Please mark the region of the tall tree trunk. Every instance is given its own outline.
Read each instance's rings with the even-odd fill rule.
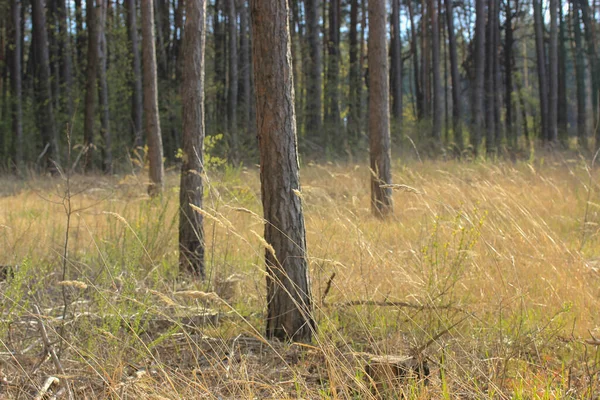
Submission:
[[[112,174],[112,142],[110,126],[110,117],[108,91],[107,72],[107,51],[108,51],[106,39],[107,4],[106,0],[97,0],[100,13],[98,23],[98,33],[99,41],[98,45],[99,63],[98,77],[99,83],[99,99],[101,110],[101,130],[103,141],[102,151],[103,171],[108,174]]]
[[[76,65],[80,67],[83,63],[83,49],[85,41],[85,37],[83,27],[83,13],[82,0],[74,0],[75,8],[75,19],[76,33],[75,37],[76,57]],[[81,70],[77,72],[81,75]]]
[[[59,61],[61,78],[64,89],[63,102],[63,106],[68,114],[69,119],[73,118],[74,109],[72,92],[73,84],[73,68],[71,46],[71,36],[68,27],[68,23],[67,10],[65,0],[57,0],[57,13],[59,33],[58,32]]]
[[[338,139],[340,123],[340,97],[339,93],[340,43],[340,0],[329,0],[329,11],[328,13],[329,31],[327,46],[328,55],[327,62],[327,75],[325,95],[326,102],[325,113],[327,145],[330,149],[338,143]]]
[[[549,92],[548,89],[548,80],[546,72],[546,66],[543,34],[544,30],[540,0],[533,0],[534,23],[536,47],[538,76],[541,120],[541,136],[544,142],[550,138],[549,131],[549,125],[548,110],[549,112],[548,99]]]
[[[392,96],[392,117],[396,123],[401,123],[402,117],[402,48],[400,28],[400,0],[392,0],[391,33],[391,82],[392,88],[391,92]]]
[[[85,102],[84,125],[84,146],[86,147],[83,167],[86,172],[93,168],[94,158],[94,126],[96,110],[97,80],[98,52],[99,10],[98,3],[94,4],[94,0],[86,0],[86,21],[88,29],[87,50],[87,68],[86,89]]]
[[[505,75],[505,97],[506,119],[506,129],[508,145],[510,149],[515,149],[517,144],[515,132],[513,130],[513,104],[512,100],[513,86],[513,66],[512,62],[513,56],[514,34],[512,20],[513,16],[513,12],[511,8],[511,0],[506,0],[505,11],[506,16],[505,21],[504,63]]]
[[[452,124],[454,136],[454,140],[456,144],[459,155],[462,154],[464,146],[462,127],[462,109],[461,88],[461,84],[458,66],[458,61],[454,25],[454,17],[452,0],[445,0],[447,24],[450,64],[452,84]]]
[[[580,10],[580,3],[576,0],[572,2],[573,6],[573,14],[572,18],[573,22],[574,50],[576,81],[577,113],[577,133],[579,146],[587,151],[588,145],[587,118],[587,104],[585,82],[585,65],[582,41]]]
[[[424,101],[420,75],[419,56],[418,47],[417,30],[414,18],[413,4],[413,0],[407,0],[411,29],[411,40],[410,45],[413,58],[414,83],[415,87],[417,108],[417,119],[420,120],[424,117],[423,103]]]
[[[236,164],[239,160],[238,136],[237,131],[237,117],[238,79],[238,63],[237,40],[237,16],[235,0],[228,0],[228,13],[229,19],[228,23],[229,33],[229,69],[228,106],[227,110],[229,127],[229,160]]]
[[[433,97],[433,108],[432,112],[433,116],[433,121],[432,136],[434,149],[439,152],[442,147],[441,129],[443,109],[442,108],[442,85],[440,71],[440,32],[438,20],[437,0],[429,0],[429,11],[431,20],[432,36],[432,55]]]
[[[266,337],[310,342],[315,326],[312,314],[312,301],[306,254],[305,228],[301,200],[296,193],[300,189],[294,104],[294,96],[287,0],[251,0],[253,39],[253,61],[254,65],[261,176],[261,190],[265,222],[265,240],[270,246],[265,253],[267,272],[267,312]]]
[[[131,111],[133,140],[133,144],[136,149],[143,145],[142,124],[142,82],[141,63],[138,42],[137,19],[137,11],[136,0],[125,0],[127,12],[127,30],[131,48],[132,74],[132,78],[131,87],[132,91],[131,98],[132,107]]]
[[[493,54],[494,60],[493,64],[494,66],[494,94],[495,92],[494,105],[495,133],[495,146],[497,150],[503,144],[504,131],[501,116],[502,92],[502,80],[500,66],[500,60],[499,51],[501,39],[500,34],[500,3],[496,2],[494,6],[494,18],[493,22],[494,26],[494,50]]]
[[[309,75],[306,104],[307,123],[306,130],[309,136],[315,137],[321,133],[322,123],[322,68],[321,43],[319,30],[320,8],[320,0],[305,0],[308,46],[309,44]]]
[[[56,131],[54,111],[51,92],[51,79],[46,20],[43,0],[31,0],[32,8],[32,28],[36,74],[36,108],[38,124],[41,133],[43,146],[41,159],[43,160],[47,169],[51,171],[55,171],[56,167],[55,163],[60,164],[60,159]]]
[[[214,75],[216,91],[215,118],[215,122],[214,126],[217,133],[223,133],[227,128],[227,101],[226,97],[227,77],[225,53],[226,45],[226,37],[225,33],[224,22],[221,18],[221,10],[223,7],[221,2],[226,0],[215,0],[214,7],[213,21],[214,41]]]
[[[475,43],[475,77],[473,99],[473,118],[474,126],[471,133],[471,144],[476,157],[478,154],[479,148],[481,141],[481,133],[484,129],[483,107],[484,101],[485,55],[485,0],[475,0],[476,8]]]
[[[11,0],[11,32],[12,44],[11,42],[12,52],[10,62],[11,89],[12,99],[12,130],[13,138],[12,142],[14,166],[18,174],[22,171],[23,163],[23,137],[22,114],[22,70],[21,66],[22,54],[21,38],[22,34],[21,27],[21,0]]]
[[[431,70],[432,65],[431,60],[431,43],[430,30],[426,21],[430,21],[431,16],[430,14],[431,10],[427,7],[428,1],[422,0],[421,7],[422,14],[421,17],[421,72],[420,70],[423,95],[423,112],[424,118],[429,119],[432,115],[432,93]]]
[[[594,14],[590,8],[588,0],[579,0],[579,9],[581,13],[585,29],[585,37],[587,48],[589,64],[591,79],[592,109],[594,135],[596,140],[596,149],[600,148],[600,115],[598,115],[600,83],[600,61],[598,58],[596,35],[594,28],[595,23]]]
[[[158,105],[157,71],[154,35],[154,17],[153,0],[145,0],[141,2],[142,20],[142,53],[143,58],[144,112],[145,126],[147,137],[148,150],[149,172],[150,183],[148,189],[148,194],[152,197],[162,193],[164,181],[163,150]]]
[[[494,117],[495,101],[496,96],[494,84],[495,80],[494,69],[496,48],[495,45],[495,29],[494,25],[495,7],[495,2],[490,2],[488,5],[487,41],[486,68],[485,90],[486,94],[486,152],[489,155],[494,153],[496,149],[495,140],[496,121]]]
[[[206,0],[186,0],[186,22],[183,39],[183,60],[181,94],[182,98],[182,115],[183,130],[182,139],[183,153],[180,188],[179,237],[179,261],[181,269],[205,278],[204,257],[205,250],[204,245],[203,218],[201,213],[194,211],[193,207],[201,209],[203,202],[203,176],[204,172],[203,153],[203,143],[205,135],[204,122],[204,89],[206,17]]]
[[[249,30],[249,23],[248,6],[246,0],[241,0],[239,5],[240,13],[240,56],[241,86],[242,86],[240,91],[241,97],[240,101],[242,112],[242,117],[241,126],[246,127],[246,136],[250,137],[250,133],[252,130],[250,121],[251,115],[251,83],[250,72],[251,68]]]
[[[358,142],[360,136],[361,124],[361,91],[362,86],[361,71],[361,54],[359,54],[358,39],[358,20],[359,4],[358,0],[351,0],[350,13],[349,40],[349,102],[348,125],[348,135],[354,143]]]
[[[550,0],[549,4],[550,12],[550,31],[549,54],[549,92],[548,115],[548,140],[551,142],[556,142],[558,138],[557,122],[558,100],[558,23],[557,9],[558,7],[557,0]]]
[[[388,58],[386,32],[386,9],[385,2],[369,1],[368,6],[369,25],[368,48],[369,88],[369,126],[371,181],[371,207],[374,214],[380,217],[384,217],[393,213],[392,189],[384,186],[391,183],[391,165],[389,95]]]
[[[560,141],[564,147],[568,147],[568,118],[567,114],[568,104],[567,92],[566,61],[567,56],[565,47],[566,33],[563,9],[563,4],[562,0],[559,0],[558,4],[559,16],[559,27],[558,50],[558,101],[557,122],[558,136]]]

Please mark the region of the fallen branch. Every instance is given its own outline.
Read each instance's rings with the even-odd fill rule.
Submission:
[[[332,282],[336,275],[336,274],[334,271],[327,282],[326,286],[321,298],[321,304],[324,305],[325,303],[325,299],[329,292],[331,288]]]
[[[363,306],[395,307],[402,308],[409,308],[419,310],[438,310],[442,309],[449,310],[453,310],[465,313],[470,314],[469,312],[459,307],[454,306],[446,304],[438,305],[428,305],[416,304],[407,302],[399,301],[391,301],[385,300],[381,301],[369,300],[353,300],[345,302],[334,303],[328,306],[342,307]]]
[[[52,385],[57,384],[61,381],[57,377],[51,376],[46,379],[46,380],[44,384],[40,390],[39,390],[34,399],[37,400],[42,400]]]

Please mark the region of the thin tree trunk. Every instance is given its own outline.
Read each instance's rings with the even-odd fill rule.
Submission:
[[[568,147],[568,119],[567,110],[568,108],[566,66],[566,59],[567,55],[565,46],[566,34],[562,0],[559,0],[558,4],[559,16],[559,28],[558,51],[558,101],[557,122],[558,136],[560,141],[564,147]]]
[[[14,166],[18,174],[22,172],[23,164],[23,137],[22,114],[22,69],[21,64],[22,56],[21,35],[22,37],[21,24],[21,0],[11,0],[12,44],[12,54],[10,60],[11,91],[12,97],[12,126],[13,142]]]
[[[294,96],[287,0],[251,0],[253,39],[253,61],[254,65],[261,176],[261,190],[265,222],[265,241],[270,245],[265,254],[267,273],[267,306],[266,337],[310,342],[315,325],[312,315],[312,300],[306,253],[305,228],[301,200],[296,193],[300,189],[294,104]]]
[[[59,61],[61,79],[64,87],[63,106],[68,114],[69,120],[73,117],[74,109],[72,92],[73,84],[73,68],[71,46],[71,36],[69,32],[68,25],[67,10],[65,0],[57,0],[57,11],[59,34],[58,33]]]
[[[322,107],[322,66],[321,45],[318,22],[320,18],[319,5],[321,0],[305,0],[307,27],[307,35],[309,47],[309,75],[306,104],[307,108],[307,123],[306,130],[309,135],[313,137],[321,133],[322,123],[321,113]]]
[[[485,54],[485,0],[475,0],[476,6],[475,46],[475,73],[473,109],[473,116],[474,126],[471,133],[471,144],[475,155],[477,157],[481,140],[481,133],[484,128],[483,108],[484,100]]]
[[[112,142],[110,126],[110,117],[108,91],[107,72],[107,51],[108,51],[105,32],[106,28],[107,14],[107,0],[97,0],[100,13],[100,17],[98,21],[98,31],[99,41],[98,45],[99,63],[98,77],[99,83],[99,99],[101,110],[101,130],[103,141],[102,152],[103,170],[105,174],[112,174]]]
[[[179,242],[179,263],[182,270],[198,275],[201,279],[205,279],[204,256],[205,251],[204,242],[203,217],[201,213],[194,211],[193,207],[201,209],[203,202],[203,176],[204,172],[203,153],[203,143],[205,135],[204,122],[204,91],[206,18],[206,0],[186,0],[186,23],[184,32],[182,50],[183,62],[181,91],[182,101],[182,117],[183,131],[182,138],[183,154],[180,187]]]
[[[358,0],[351,0],[349,35],[349,91],[350,89],[349,98],[348,129],[348,135],[356,144],[359,139],[361,126],[360,122],[361,118],[361,90],[362,86],[361,71],[361,54],[359,54],[358,41],[358,13],[359,5]]]
[[[238,145],[237,122],[238,74],[237,30],[237,16],[235,0],[228,0],[228,13],[229,19],[228,23],[229,33],[229,68],[228,105],[227,109],[229,129],[229,160],[235,164],[239,161],[239,150]]]
[[[374,214],[379,217],[384,217],[393,213],[392,189],[384,186],[391,183],[391,168],[389,92],[388,58],[386,32],[386,7],[383,1],[369,1],[368,6],[369,26],[368,49],[369,83],[369,126],[371,181],[371,207]]]
[[[413,0],[407,0],[411,29],[411,44],[410,42],[411,52],[413,57],[414,83],[416,95],[417,112],[416,116],[419,121],[424,117],[423,95],[420,75],[419,56],[418,48],[417,29],[414,19]]]
[[[50,86],[51,79],[46,20],[43,0],[31,0],[32,8],[32,14],[33,40],[36,74],[36,106],[38,124],[42,138],[42,159],[47,169],[51,171],[56,171],[56,164],[60,164],[59,152],[56,131],[54,111]]]
[[[595,22],[594,15],[590,9],[588,0],[579,0],[579,9],[581,13],[585,29],[585,38],[587,46],[590,73],[591,77],[592,110],[592,118],[594,134],[596,141],[596,149],[600,148],[600,123],[598,123],[600,116],[598,113],[600,90],[600,61],[598,57],[596,37],[594,26]]]
[[[79,66],[83,65],[83,50],[85,41],[85,37],[83,27],[83,15],[82,0],[74,0],[75,8],[75,17],[76,35],[75,39],[76,53],[76,65]],[[81,70],[77,72],[81,75]]]
[[[325,115],[327,142],[327,146],[332,149],[339,146],[339,142],[340,112],[340,96],[339,92],[340,56],[340,0],[329,0],[329,10],[328,14],[329,28],[329,32],[327,46],[328,55],[327,62],[327,75],[325,95],[326,102]]]
[[[543,33],[544,29],[543,25],[542,12],[540,0],[533,0],[534,14],[534,23],[536,47],[539,90],[541,121],[541,137],[545,143],[550,138],[549,131],[549,123],[548,112],[549,108],[548,103],[548,80],[546,72],[546,66],[544,44]]]
[[[510,149],[515,149],[517,144],[515,132],[513,130],[513,104],[512,100],[513,86],[513,63],[512,65],[513,54],[514,36],[512,19],[513,17],[513,12],[511,8],[511,0],[506,0],[505,12],[506,16],[505,21],[504,63],[505,75],[505,96],[506,118],[506,129],[508,145]]]
[[[400,28],[400,0],[392,0],[391,33],[391,59],[392,109],[392,117],[398,125],[400,124],[402,119],[402,48]]]
[[[442,85],[440,71],[440,33],[438,19],[437,0],[429,0],[429,11],[431,20],[432,36],[432,60],[433,92],[433,121],[432,136],[434,149],[438,152],[441,150],[442,146],[441,130],[443,109],[442,108]]]
[[[131,113],[132,122],[133,142],[135,148],[143,147],[142,122],[142,79],[140,53],[139,51],[137,25],[137,11],[136,0],[125,0],[127,12],[127,27],[131,50],[132,72],[132,79],[131,86],[132,90],[131,99],[132,106]]]
[[[95,147],[94,140],[94,126],[96,110],[97,89],[98,45],[99,18],[98,3],[94,4],[94,0],[87,0],[86,5],[86,21],[88,29],[87,50],[87,66],[86,89],[85,102],[84,125],[84,141],[85,151],[83,167],[86,173],[93,168]]]
[[[495,76],[494,71],[494,58],[496,50],[495,46],[494,9],[495,2],[490,2],[488,5],[487,41],[486,68],[485,90],[486,98],[486,152],[489,156],[494,153],[496,148],[495,143],[495,128],[494,107],[496,95],[494,89]]]
[[[557,121],[558,103],[558,23],[557,9],[558,7],[557,0],[550,0],[549,4],[550,10],[550,32],[549,55],[549,93],[548,116],[548,140],[555,143],[558,139]]]
[[[454,28],[454,17],[452,0],[444,0],[445,2],[447,22],[450,64],[452,83],[452,115],[453,119],[452,123],[454,136],[454,140],[456,144],[459,155],[461,154],[464,148],[464,144],[462,128],[462,102],[460,88],[461,90],[461,84],[458,66],[458,61],[456,43]]]
[[[162,193],[164,181],[163,150],[158,105],[157,71],[155,46],[154,37],[154,17],[153,0],[145,0],[141,2],[142,20],[142,37],[143,45],[142,51],[143,61],[144,111],[145,127],[147,136],[150,183],[148,189],[148,194],[153,197]]]
[[[248,138],[252,130],[250,121],[251,115],[251,85],[250,72],[251,68],[249,32],[249,25],[248,6],[246,0],[242,0],[240,3],[240,38],[241,80],[242,87],[240,92],[241,94],[241,101],[242,117],[241,126],[246,127],[246,131]]]
[[[577,114],[577,133],[579,146],[587,151],[588,145],[587,118],[587,104],[585,84],[585,63],[582,42],[582,38],[580,12],[580,3],[576,0],[572,2],[573,6],[573,17],[574,51],[576,79]]]

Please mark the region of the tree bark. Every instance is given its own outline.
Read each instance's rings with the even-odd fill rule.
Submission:
[[[513,104],[512,100],[513,86],[513,65],[512,63],[513,55],[514,35],[512,17],[513,19],[513,12],[511,8],[511,0],[506,0],[505,12],[506,16],[505,21],[504,63],[505,75],[505,97],[506,119],[506,129],[508,145],[510,149],[515,149],[517,144],[515,132],[513,130]]]
[[[589,64],[591,79],[592,109],[594,135],[596,140],[596,149],[600,147],[600,123],[598,123],[600,117],[598,114],[600,82],[600,61],[598,57],[596,37],[594,26],[596,22],[594,19],[594,14],[590,9],[588,0],[579,0],[579,10],[581,14],[585,30],[585,37],[587,48]]]
[[[142,124],[142,78],[137,25],[137,9],[136,0],[125,0],[127,12],[127,30],[131,48],[132,74],[131,88],[132,90],[131,98],[132,108],[131,110],[133,141],[134,148],[138,148],[143,146]]]
[[[307,27],[307,34],[309,49],[309,77],[307,85],[307,90],[306,109],[307,119],[306,130],[309,135],[314,137],[321,133],[322,125],[322,68],[321,43],[318,22],[320,18],[319,6],[320,0],[305,0]]]
[[[270,247],[266,250],[267,284],[267,301],[268,307],[266,329],[266,337],[310,342],[315,325],[312,315],[312,301],[306,254],[305,229],[301,201],[297,193],[300,189],[295,120],[293,79],[288,18],[289,13],[287,0],[251,0],[251,11],[253,35],[253,52],[257,113],[257,125],[260,151],[261,189],[265,223],[265,239]]]
[[[204,124],[204,80],[205,68],[206,4],[206,0],[186,0],[186,18],[182,49],[183,55],[182,83],[181,87],[183,135],[182,134],[183,157],[180,186],[179,243],[179,258],[180,268],[184,271],[193,273],[204,279],[205,275],[204,260],[204,242],[203,219],[202,214],[193,210],[192,206],[202,209],[203,199],[203,176],[204,172],[203,157],[203,143],[205,135]]]
[[[402,46],[400,28],[400,0],[392,0],[391,33],[391,59],[392,111],[392,116],[396,123],[401,123],[402,117]]]
[[[368,49],[369,84],[369,127],[370,149],[371,183],[371,207],[374,214],[379,217],[384,217],[393,213],[392,189],[384,186],[391,183],[391,154],[390,143],[388,57],[386,31],[386,7],[384,1],[369,1],[368,6],[369,26]]]
[[[454,138],[459,156],[461,154],[464,148],[464,142],[462,128],[462,109],[461,88],[461,84],[458,66],[458,61],[454,25],[454,17],[452,0],[445,0],[447,24],[450,64],[452,84],[452,123]]]
[[[46,19],[43,0],[32,0],[32,29],[36,74],[36,108],[38,124],[42,138],[42,159],[47,169],[51,171],[56,171],[56,164],[60,164],[59,152],[56,131],[54,111],[51,92],[51,78],[49,57],[48,40],[46,25]]]
[[[485,0],[475,0],[476,8],[475,43],[475,77],[473,99],[473,118],[474,126],[471,133],[471,144],[473,148],[474,156],[478,155],[481,138],[481,133],[484,128],[483,108],[484,100],[484,87],[485,65]]]
[[[540,111],[541,115],[541,137],[545,143],[550,137],[549,133],[548,102],[548,80],[546,72],[546,66],[544,45],[543,32],[544,31],[541,5],[539,0],[533,0],[534,23],[536,47],[537,64],[539,87]]]
[[[21,64],[22,56],[21,35],[22,37],[21,24],[21,0],[11,0],[11,23],[12,52],[10,60],[11,91],[12,97],[12,110],[13,158],[14,163],[17,173],[21,172],[23,165],[23,137],[22,114],[22,69]]]
[[[328,13],[329,31],[327,46],[328,55],[327,60],[327,75],[325,95],[325,115],[327,147],[331,149],[334,147],[339,148],[338,139],[340,123],[340,100],[339,89],[340,49],[340,0],[329,0],[329,9]]]
[[[240,3],[240,38],[241,82],[242,87],[240,91],[241,97],[240,101],[242,112],[242,117],[241,126],[246,127],[246,131],[248,138],[252,130],[250,121],[251,115],[251,79],[250,74],[251,66],[250,51],[248,6],[246,0],[242,0]]]
[[[550,0],[549,4],[550,12],[550,31],[549,54],[549,92],[548,115],[548,140],[551,142],[556,142],[558,138],[557,122],[558,110],[558,26],[557,22],[558,18],[557,12],[558,8],[557,0]]]
[[[582,41],[580,10],[580,3],[576,0],[572,2],[573,8],[573,14],[572,18],[573,22],[574,49],[576,84],[577,110],[577,134],[579,146],[587,151],[588,145],[587,118],[587,102],[585,84],[585,65]]]
[[[164,181],[163,150],[158,105],[157,71],[155,43],[154,40],[154,17],[153,0],[145,0],[141,2],[142,20],[142,39],[143,43],[142,54],[143,58],[144,112],[145,125],[148,149],[149,175],[150,181],[148,189],[148,194],[153,197],[162,193]]]
[[[559,16],[559,27],[558,50],[558,102],[557,121],[558,137],[563,147],[568,147],[568,105],[567,82],[566,70],[567,72],[566,59],[567,55],[565,46],[566,34],[565,23],[563,9],[563,4],[562,0],[559,0],[558,4]]]
[[[358,0],[351,0],[350,11],[349,42],[349,102],[348,125],[348,135],[354,143],[358,142],[360,135],[361,123],[360,125],[361,115],[361,90],[362,86],[361,71],[361,63],[358,44],[358,13],[359,5]]]
[[[103,140],[102,152],[103,172],[107,174],[112,174],[112,140],[110,126],[110,117],[108,91],[107,72],[107,51],[108,51],[106,39],[107,7],[107,0],[97,0],[99,9],[98,32],[99,41],[98,46],[99,64],[98,77],[99,101],[101,109],[101,132]]]
[[[96,110],[97,87],[98,47],[99,40],[98,39],[99,23],[98,25],[99,10],[98,3],[93,0],[86,0],[86,21],[88,29],[87,50],[87,69],[85,102],[84,123],[84,140],[85,152],[83,166],[85,172],[89,172],[93,168],[94,158],[94,126]]]
[[[228,23],[229,33],[229,71],[228,94],[228,105],[227,112],[228,116],[229,150],[229,159],[232,163],[237,164],[239,157],[237,126],[237,111],[238,89],[238,63],[237,40],[237,16],[235,0],[228,0],[228,15],[229,19]]]
[[[417,30],[414,18],[413,4],[413,0],[407,0],[411,29],[411,39],[410,46],[413,59],[414,81],[416,95],[417,111],[416,116],[419,121],[424,117],[423,107],[423,93],[420,76],[419,56],[418,47]]]
[[[486,128],[486,153],[489,155],[494,153],[496,149],[495,140],[496,121],[494,117],[495,101],[496,97],[494,87],[495,78],[494,69],[496,49],[495,44],[495,28],[494,26],[495,6],[493,1],[488,4],[487,42],[486,67],[485,89],[486,99],[486,117],[485,119],[487,123]]]
[[[441,128],[442,124],[442,116],[443,112],[442,105],[442,85],[440,71],[440,32],[438,18],[437,0],[429,0],[429,11],[431,20],[432,44],[432,65],[433,107],[432,111],[433,117],[432,138],[433,142],[433,147],[437,153],[442,150]]]
[[[69,121],[73,117],[74,109],[72,92],[73,84],[73,68],[71,48],[71,36],[68,27],[67,10],[65,0],[57,0],[58,35],[58,44],[60,73],[62,82],[64,89],[63,102],[63,106],[68,114]]]

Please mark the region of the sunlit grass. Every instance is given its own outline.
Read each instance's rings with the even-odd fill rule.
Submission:
[[[413,379],[392,386],[395,395],[411,398],[540,398],[583,397],[596,392],[596,348],[584,343],[599,325],[600,285],[596,259],[600,249],[600,192],[585,160],[552,158],[532,163],[460,163],[455,161],[395,162],[393,183],[407,186],[394,191],[395,215],[385,222],[370,216],[369,173],[366,164],[303,165],[301,175],[310,267],[319,330],[311,347],[266,342],[261,336],[265,280],[259,178],[256,167],[209,172],[205,203],[207,282],[193,282],[177,273],[177,171],[169,173],[164,198],[151,200],[145,194],[143,174],[116,178],[75,176],[72,181],[72,215],[67,279],[84,282],[88,288],[67,287],[69,308],[62,342],[56,335],[62,328],[61,268],[66,220],[63,206],[65,182],[58,178],[38,177],[25,182],[3,178],[0,184],[0,264],[21,265],[2,287],[3,320],[0,330],[7,378],[38,389],[46,376],[56,374],[51,361],[38,362],[41,345],[36,328],[26,329],[22,321],[31,319],[33,305],[40,306],[75,389],[99,397],[243,397],[364,398],[374,395],[363,370],[365,354],[410,354],[420,348],[432,371],[428,384]],[[186,290],[212,292],[230,275],[237,273],[240,287],[227,302],[191,299],[174,294]],[[205,323],[198,316],[209,310],[220,311],[219,320],[195,329],[185,326]],[[329,293],[324,297],[325,286],[335,272]],[[14,356],[30,346],[28,354]]]

